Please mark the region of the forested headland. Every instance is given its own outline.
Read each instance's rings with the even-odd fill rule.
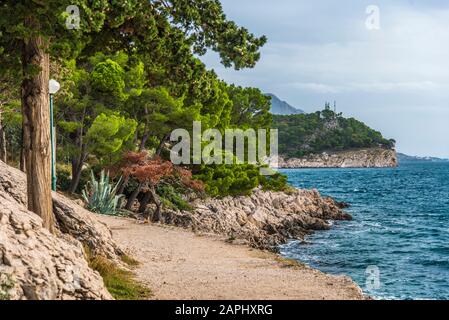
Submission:
[[[367,148],[383,148],[390,149],[395,147],[395,140],[384,138],[380,132],[371,128],[364,123],[354,118],[346,118],[340,113],[334,112],[327,103],[326,106],[323,110],[312,113],[293,115],[273,115],[273,128],[279,129],[279,153],[283,156],[290,158],[300,158],[312,154],[318,154],[324,152],[335,152],[347,150]]]

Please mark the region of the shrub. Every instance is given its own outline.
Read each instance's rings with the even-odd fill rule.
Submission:
[[[266,190],[283,191],[287,186],[287,179],[284,175],[277,173],[272,176],[262,176],[258,167],[254,165],[246,164],[240,165],[226,165],[204,166],[200,169],[195,178],[202,180],[206,186],[205,188],[207,193],[212,196],[224,196],[249,195],[254,188],[261,186]]]
[[[174,209],[190,211],[193,209],[191,205],[186,201],[182,198],[181,194],[171,185],[161,185],[159,186],[158,186],[156,191],[161,198],[167,201],[163,201],[163,204],[168,206],[169,207]]]
[[[13,287],[14,289],[14,282],[9,274],[0,274],[0,300],[10,300],[11,297],[10,296],[9,292]]]
[[[211,166],[207,165],[202,167],[198,174],[196,176],[197,179],[202,180],[205,184],[205,191],[211,196],[243,195],[249,194],[251,191],[259,185],[258,175],[259,173],[257,167],[249,165],[221,165]]]
[[[61,191],[68,191],[71,184],[71,170],[70,166],[62,164],[58,164],[56,165],[57,185],[57,189]]]
[[[119,203],[123,196],[121,195],[116,195],[118,182],[115,186],[109,183],[109,174],[105,174],[103,169],[101,172],[99,181],[96,180],[93,171],[91,171],[91,180],[86,186],[84,191],[83,189],[82,195],[87,204],[87,207],[92,211],[97,213],[110,215],[114,215],[118,214],[117,207]]]
[[[260,184],[264,190],[281,191],[285,191],[288,187],[288,180],[286,176],[280,173],[276,173],[270,176],[261,176],[259,180],[260,180]]]
[[[117,63],[110,59],[107,60],[96,65],[94,69],[91,74],[92,87],[101,92],[115,95],[120,96],[125,88],[124,75],[124,71],[122,67]]]

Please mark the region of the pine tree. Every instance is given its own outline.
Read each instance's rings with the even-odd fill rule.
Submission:
[[[23,120],[23,151],[27,178],[28,200],[28,208],[43,218],[44,224],[50,231],[54,231],[54,218],[52,210],[50,165],[49,90],[50,67],[51,59],[64,59],[74,55],[91,54],[99,50],[123,50],[143,52],[148,49],[156,33],[158,23],[171,21],[173,27],[178,29],[188,36],[194,51],[203,55],[208,47],[220,53],[224,66],[233,66],[237,69],[254,66],[259,58],[259,49],[266,41],[265,37],[257,38],[245,29],[226,19],[218,0],[125,0],[121,1],[55,0],[7,0],[0,3],[0,63],[1,75],[12,70],[22,74],[21,93]],[[80,16],[76,15],[78,9]]]

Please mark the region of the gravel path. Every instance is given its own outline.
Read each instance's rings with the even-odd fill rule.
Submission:
[[[154,299],[241,299],[245,300],[250,299],[300,299],[304,300],[339,299],[363,299],[361,291],[349,278],[330,276],[313,269],[283,259],[274,254],[264,252],[241,245],[230,244],[215,236],[200,236],[186,230],[172,227],[139,223],[130,219],[100,216],[99,220],[107,224],[113,232],[113,237],[128,253],[141,262],[136,271],[137,279],[148,286],[154,294]]]

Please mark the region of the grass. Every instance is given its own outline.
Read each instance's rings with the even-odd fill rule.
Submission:
[[[6,274],[2,277],[1,273],[0,276],[0,300],[10,300],[11,297],[10,296],[9,292],[14,286],[14,281],[12,280],[10,275]]]
[[[305,264],[299,261],[293,259],[287,258],[285,258],[281,256],[276,256],[275,259],[278,263],[280,263],[282,267],[286,268],[301,269],[305,268],[306,266]]]
[[[139,265],[141,263],[135,259],[125,254],[121,256],[121,260],[129,266],[131,267],[135,267]]]
[[[87,248],[86,253],[88,263],[91,268],[99,272],[103,279],[105,286],[112,296],[117,300],[145,300],[151,297],[151,293],[150,289],[136,281],[134,274],[130,271],[122,269],[112,262],[105,258],[100,256],[93,256]],[[126,255],[122,256],[122,261],[131,266],[138,266],[138,261]]]

